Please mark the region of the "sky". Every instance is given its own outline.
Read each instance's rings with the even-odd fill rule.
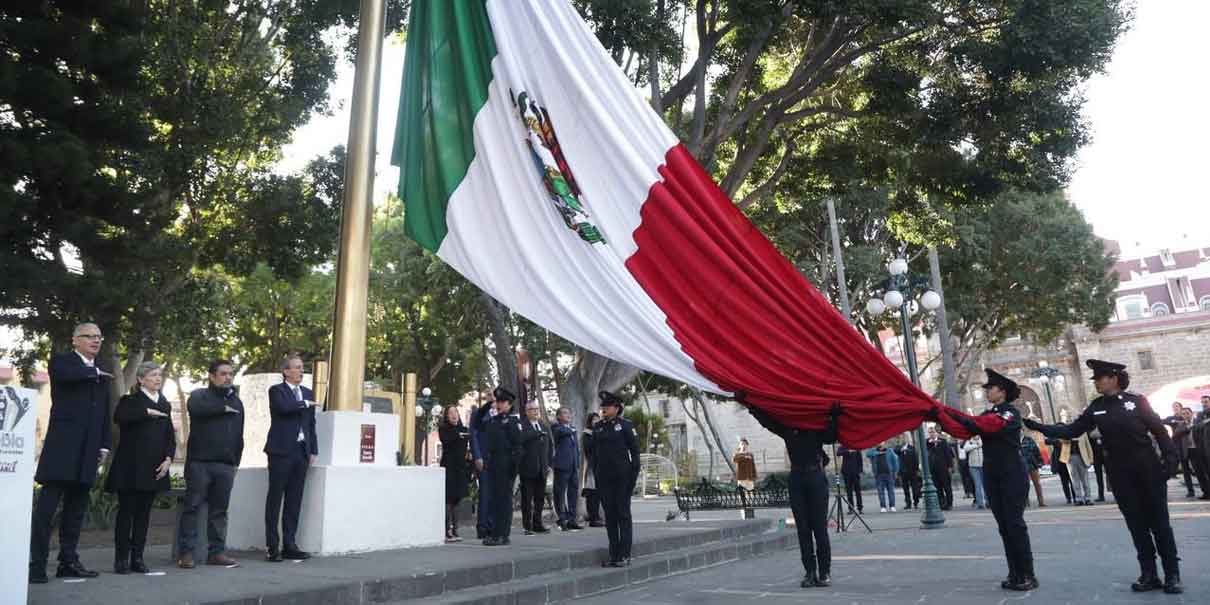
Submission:
[[[1092,132],[1092,143],[1078,153],[1068,197],[1083,212],[1099,236],[1119,241],[1126,253],[1138,247],[1150,249],[1210,244],[1210,199],[1203,175],[1210,172],[1210,163],[1203,149],[1210,139],[1210,112],[1205,104],[1210,88],[1205,77],[1207,53],[1202,30],[1210,20],[1210,2],[1203,0],[1138,0],[1132,27],[1120,40],[1105,74],[1093,77],[1083,88],[1087,101],[1083,112]],[[293,142],[285,147],[280,172],[299,171],[310,159],[346,142],[353,75],[352,64],[342,64],[337,81],[331,89],[333,116],[317,116],[297,132]],[[398,171],[389,162],[403,69],[403,41],[395,36],[384,48],[377,140],[376,201],[397,187]]]
[[[1106,74],[1094,77],[1087,83],[1084,114],[1092,128],[1093,142],[1077,156],[1077,170],[1068,189],[1069,198],[1083,211],[1100,236],[1119,241],[1127,251],[1139,243],[1145,248],[1179,248],[1182,243],[1197,245],[1210,243],[1210,195],[1205,178],[1210,169],[1205,147],[1210,138],[1210,116],[1207,112],[1208,69],[1204,26],[1210,19],[1210,3],[1203,0],[1138,0],[1133,27],[1120,39]]]

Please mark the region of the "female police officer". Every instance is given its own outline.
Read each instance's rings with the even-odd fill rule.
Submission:
[[[636,429],[632,422],[622,417],[623,400],[611,392],[601,390],[599,394],[602,419],[593,425],[593,469],[597,491],[603,506],[609,545],[609,560],[602,564],[607,567],[622,567],[629,564],[631,556],[632,535],[631,498],[640,469],[640,453]]]
[[[1177,466],[1177,451],[1160,418],[1152,409],[1145,397],[1123,391],[1129,384],[1129,377],[1122,364],[1089,359],[1086,363],[1092,369],[1095,388],[1100,394],[1075,421],[1067,425],[1045,425],[1026,419],[1024,424],[1052,438],[1073,439],[1095,428],[1101,431],[1108,458],[1113,462],[1107,467],[1115,498],[1130,531],[1141,568],[1141,576],[1132,586],[1133,591],[1142,592],[1161,588],[1170,595],[1182,592],[1176,547],[1168,513],[1166,479],[1174,474]],[[1162,585],[1157,576],[1155,558],[1158,549],[1166,578]],[[1152,436],[1163,452],[1163,466],[1155,451]]]
[[[1020,388],[1016,383],[991,369],[986,369],[987,380],[983,387],[991,407],[973,420],[959,414],[948,415],[972,433],[982,436],[984,486],[989,506],[996,520],[1003,543],[1009,570],[1008,578],[1001,584],[1003,589],[1026,591],[1037,588],[1039,584],[1034,574],[1032,552],[1028,530],[1023,516],[1028,494],[1028,474],[1021,451],[1022,416],[1012,403],[1020,396]]]
[[[802,430],[789,427],[775,420],[765,412],[746,403],[742,392],[736,394],[736,399],[747,406],[749,411],[762,426],[781,437],[785,442],[791,463],[790,486],[791,506],[799,540],[800,554],[805,573],[800,587],[831,586],[830,573],[831,553],[827,524],[829,489],[823,467],[826,463],[822,445],[835,442],[837,438],[837,422],[841,409],[838,403],[831,408],[828,425],[822,430]]]

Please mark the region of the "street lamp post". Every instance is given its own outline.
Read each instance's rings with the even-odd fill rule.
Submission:
[[[1062,375],[1060,370],[1050,366],[1043,366],[1031,371],[1031,377],[1037,380],[1043,384],[1047,400],[1048,405],[1052,415],[1051,422],[1054,423],[1058,422],[1058,417],[1055,408],[1050,383],[1057,382],[1057,378]]]
[[[941,303],[941,296],[928,288],[928,278],[909,275],[907,260],[898,257],[888,265],[890,276],[882,299],[874,298],[867,303],[866,308],[871,315],[877,316],[892,308],[899,308],[904,344],[903,350],[910,378],[919,388],[920,382],[914,347],[910,308],[915,292],[924,289],[920,302],[924,308],[931,311],[937,309]],[[940,508],[936,487],[931,477],[923,422],[916,428],[916,438],[921,467],[925,510],[921,519],[922,529],[940,528],[945,524],[945,518]]]
[[[434,417],[441,413],[441,408],[439,399],[432,396],[432,392],[430,388],[426,387],[421,390],[421,396],[417,398],[417,404],[415,412],[417,417],[420,421],[416,424],[423,432],[424,465],[430,465],[428,442],[431,422]]]

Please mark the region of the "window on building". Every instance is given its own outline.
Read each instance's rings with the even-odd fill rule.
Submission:
[[[1148,308],[1146,302],[1146,297],[1143,295],[1132,295],[1117,298],[1117,312],[1118,318],[1122,320],[1139,319],[1145,317],[1147,313],[1145,312]]]
[[[1206,295],[1201,298],[1199,304],[1200,309],[1204,311],[1210,311],[1210,295]]]
[[[1170,293],[1176,312],[1182,312],[1189,308],[1194,306],[1196,301],[1189,278],[1183,276],[1167,280]]]
[[[1171,267],[1175,266],[1176,262],[1174,257],[1169,249],[1160,250],[1159,254],[1162,264],[1166,267]]]
[[[1141,370],[1154,370],[1154,362],[1152,353],[1149,349],[1144,351],[1138,351],[1137,354],[1139,365]]]
[[[659,409],[660,407],[662,417],[666,419],[670,417],[670,404],[668,399],[661,399],[659,402]]]
[[[1162,316],[1166,316],[1170,314],[1170,309],[1166,303],[1159,302],[1151,305],[1151,312],[1153,316],[1157,317]]]

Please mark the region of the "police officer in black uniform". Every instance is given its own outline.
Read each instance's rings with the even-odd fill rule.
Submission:
[[[497,387],[493,394],[497,414],[484,422],[485,465],[491,477],[492,493],[489,500],[492,511],[492,522],[491,535],[482,541],[485,546],[510,545],[512,519],[513,489],[517,474],[517,468],[522,451],[520,418],[512,412],[512,403],[517,397],[505,387]]]
[[[1168,594],[1182,593],[1177,551],[1168,513],[1166,479],[1175,474],[1178,463],[1177,451],[1160,418],[1142,395],[1123,391],[1130,383],[1124,365],[1091,359],[1085,363],[1092,369],[1095,387],[1100,394],[1075,421],[1067,425],[1043,425],[1027,418],[1025,425],[1052,438],[1073,439],[1095,428],[1101,432],[1108,456],[1111,460],[1108,471],[1115,498],[1130,531],[1141,568],[1141,576],[1132,586],[1133,591],[1142,592],[1162,588]],[[1155,558],[1158,549],[1166,578],[1162,584],[1158,579]],[[1153,438],[1162,452],[1163,462],[1156,454]]]
[[[1027,591],[1037,588],[1039,584],[1035,576],[1029,533],[1023,514],[1029,495],[1028,473],[1021,451],[1022,416],[1012,403],[1020,396],[1020,388],[1015,382],[991,369],[986,369],[987,381],[983,386],[987,401],[993,405],[973,421],[961,414],[949,413],[950,417],[970,431],[982,437],[984,461],[984,486],[989,506],[996,520],[1005,551],[1009,572],[1001,587],[1008,590]],[[946,413],[953,412],[952,408],[945,408]]]
[[[790,500],[797,531],[801,559],[805,573],[800,586],[804,588],[831,586],[830,574],[831,554],[829,537],[827,532],[829,488],[823,468],[827,462],[823,449],[824,443],[834,443],[837,439],[838,419],[841,413],[840,403],[836,403],[830,411],[828,425],[822,430],[802,430],[789,427],[775,420],[767,413],[744,402],[745,393],[739,392],[735,397],[747,406],[749,411],[762,426],[781,437],[785,442],[792,467],[789,480]]]
[[[609,560],[602,564],[606,567],[624,567],[630,563],[633,534],[631,512],[631,498],[640,467],[640,452],[635,424],[621,416],[624,403],[619,397],[609,391],[601,391],[599,395],[602,418],[593,425],[594,471],[597,492],[603,506],[609,543]]]

